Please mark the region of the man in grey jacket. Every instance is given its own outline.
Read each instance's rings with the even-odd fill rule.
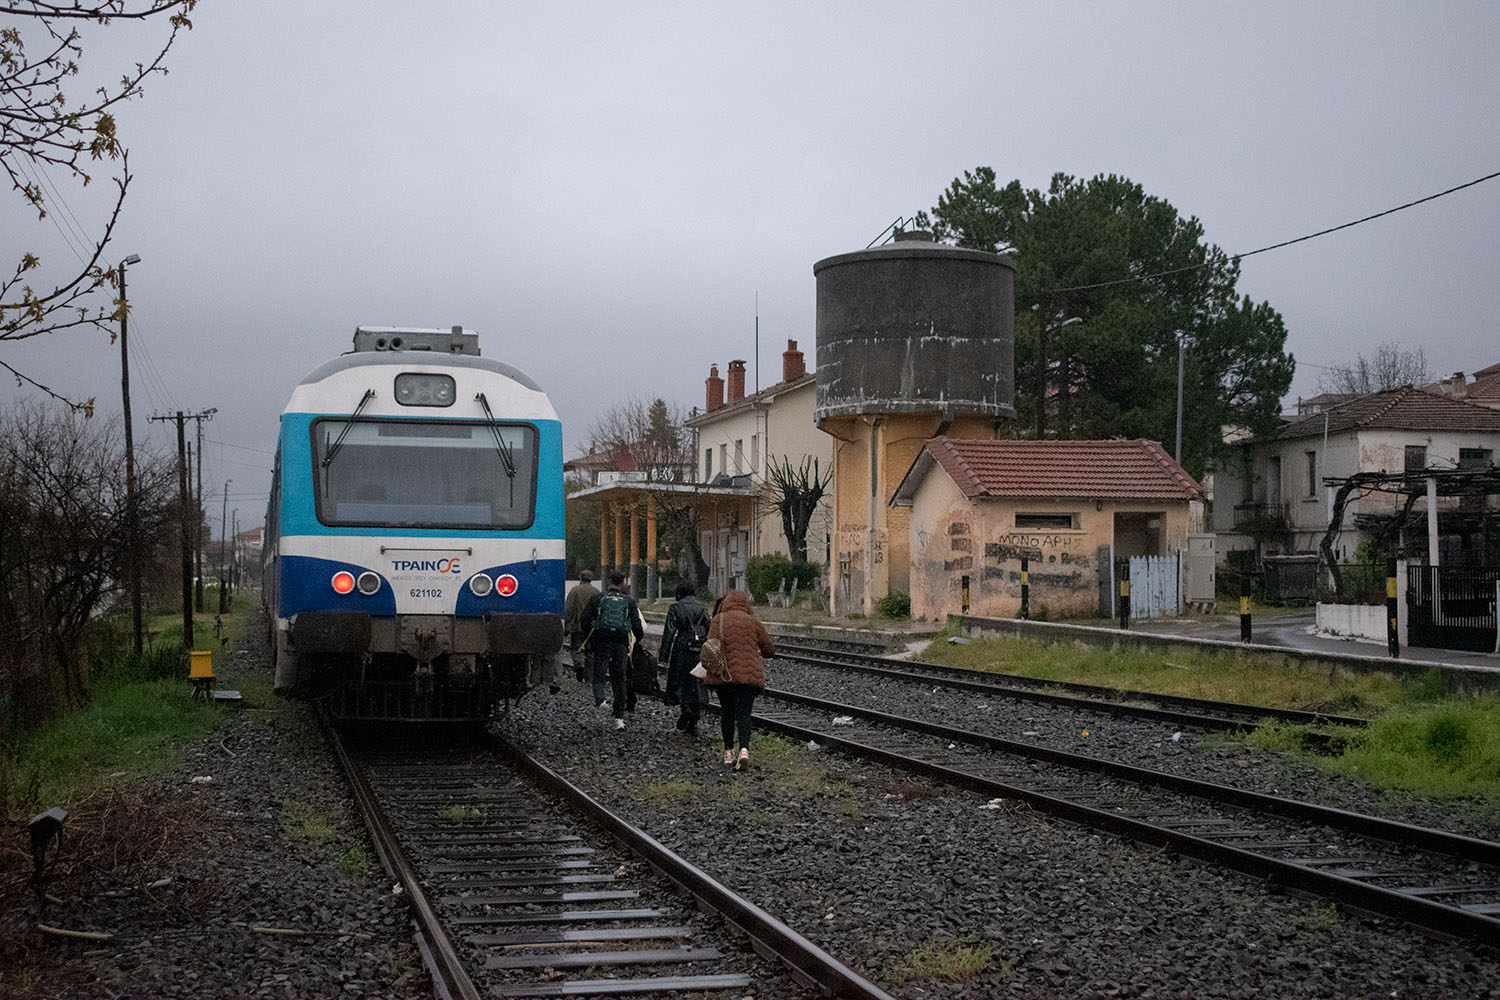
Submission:
[[[572,660],[576,679],[581,682],[588,676],[588,672],[585,654],[580,649],[585,633],[582,622],[584,612],[590,601],[600,593],[592,584],[592,574],[587,570],[580,572],[580,583],[571,589],[565,599],[564,616],[564,630],[568,636],[570,656]]]

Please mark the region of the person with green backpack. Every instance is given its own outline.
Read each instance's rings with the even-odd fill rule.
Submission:
[[[631,637],[640,642],[645,636],[636,601],[624,591],[624,574],[612,570],[608,576],[608,590],[591,598],[583,613],[582,624],[592,667],[592,688],[596,711],[601,719],[613,716],[613,727],[618,730],[625,729],[625,713],[629,696],[628,668]]]

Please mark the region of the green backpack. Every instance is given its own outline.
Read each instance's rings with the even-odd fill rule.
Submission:
[[[633,632],[629,619],[629,602],[625,596],[615,593],[608,593],[603,595],[593,629],[593,634],[601,639],[620,640],[627,638]]]

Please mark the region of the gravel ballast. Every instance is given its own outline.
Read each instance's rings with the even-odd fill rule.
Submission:
[[[569,680],[560,696],[530,697],[499,727],[572,781],[892,992],[910,997],[1267,997],[1500,997],[1500,962],[1466,943],[1442,942],[1391,920],[1361,916],[1312,899],[1272,891],[1255,881],[968,793],[902,779],[885,769],[758,734],[750,770],[739,774],[723,765],[716,717],[707,717],[697,740],[674,730],[676,710],[643,698],[624,732],[599,727],[583,687]],[[913,958],[925,945],[939,951],[950,943],[990,948],[989,967],[972,980],[957,982],[915,971]],[[773,686],[793,687],[790,666],[776,660],[767,668]]]
[[[644,698],[622,732],[601,726],[585,688],[566,676],[561,695],[529,694],[495,727],[609,807],[899,997],[1500,997],[1500,965],[1489,951],[1424,936],[1397,922],[1365,917],[1001,802],[904,778],[883,768],[757,733],[748,772],[725,768],[714,715],[696,740],[673,729],[676,710]],[[23,828],[13,825],[6,838],[0,954],[0,997],[415,997],[429,995],[404,906],[371,856],[362,870],[354,861],[370,850],[307,705],[268,699],[230,712],[219,732],[187,749],[180,768],[136,786],[108,811],[108,792],[75,807],[53,881],[49,924],[114,933],[111,943],[43,939],[33,931]],[[1301,771],[1254,752],[1196,754],[1178,743],[1159,751],[1240,776],[1274,773],[1279,791],[1321,801],[1330,791],[1319,774],[1300,787]],[[225,687],[267,670],[263,647],[251,641],[219,669]],[[100,823],[124,812],[153,851],[113,849]],[[920,960],[988,955],[973,979],[949,979]],[[781,660],[770,663],[770,680],[776,686],[812,685]],[[862,694],[840,673],[844,700],[881,699],[876,687]],[[1007,727],[1043,730],[1034,706]],[[775,986],[752,992],[758,1000],[780,1000]],[[961,704],[933,705],[956,722]]]
[[[17,849],[26,843],[23,823],[7,830],[0,935],[0,998],[257,998],[352,997],[397,1000],[429,996],[428,978],[413,945],[407,908],[374,858],[308,705],[268,697],[225,711],[224,724],[208,738],[185,748],[179,768],[157,778],[109,787],[71,808],[50,878],[48,923],[61,928],[114,934],[108,943],[45,937],[35,932],[30,857]],[[268,691],[264,643],[252,640],[228,658],[215,657],[221,687],[233,688],[257,673]]]

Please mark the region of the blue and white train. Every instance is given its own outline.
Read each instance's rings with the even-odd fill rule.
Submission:
[[[336,718],[348,720],[480,720],[555,672],[563,641],[564,531],[561,427],[548,397],[527,375],[509,365],[479,357],[478,336],[455,326],[451,331],[359,327],[352,351],[314,369],[299,383],[283,412],[266,525],[265,600],[273,631],[277,691],[322,699]]]

